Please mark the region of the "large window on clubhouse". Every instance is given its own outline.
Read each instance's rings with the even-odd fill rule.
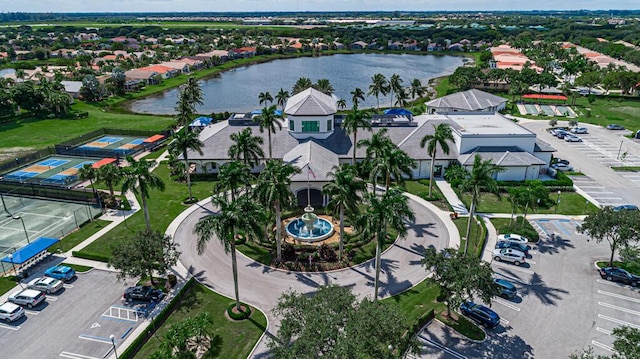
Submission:
[[[302,121],[302,132],[319,132],[319,122],[317,121]]]

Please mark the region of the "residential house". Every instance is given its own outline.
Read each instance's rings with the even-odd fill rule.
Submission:
[[[362,50],[366,48],[368,44],[366,42],[362,41],[357,41],[350,44],[349,48],[353,50]]]

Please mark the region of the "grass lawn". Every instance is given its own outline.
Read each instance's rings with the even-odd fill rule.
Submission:
[[[89,222],[84,225],[78,230],[73,232],[62,239],[60,243],[62,247],[62,251],[68,251],[105,227],[112,222],[108,221],[100,220],[96,220],[93,222]],[[58,245],[51,248],[54,251],[58,249]]]
[[[468,252],[470,254],[475,254],[476,256],[480,256],[482,252],[484,245],[485,241],[484,228],[482,224],[478,225],[477,221],[474,220],[471,225],[470,234],[471,239],[469,243]],[[466,232],[466,228],[469,216],[465,217],[460,217],[453,221],[457,228],[459,232],[461,237],[465,236]],[[466,240],[461,238],[460,251],[464,251],[464,248]]]
[[[489,219],[494,226],[499,234],[510,233],[520,234],[523,235],[533,242],[537,242],[539,238],[538,234],[528,221],[524,221],[524,228],[521,224],[522,222],[522,218],[521,216],[514,219],[514,223],[510,225],[511,218],[495,218]]]
[[[165,184],[166,188],[164,192],[157,190],[151,190],[150,197],[147,202],[153,230],[164,232],[174,218],[188,207],[182,204],[182,199],[186,198],[188,192],[186,184],[172,181],[169,177],[169,170],[165,163],[161,163],[154,172],[161,177]],[[145,225],[144,216],[141,210],[126,218],[126,222],[119,225],[91,244],[83,249],[80,253],[99,255],[107,257],[111,257],[111,246],[117,244],[120,239],[127,236],[131,236],[135,231],[144,229]],[[192,187],[193,195],[201,199],[206,198],[210,196],[215,182],[198,181],[192,183]]]
[[[400,187],[405,191],[418,196],[430,202],[435,205],[442,210],[447,211],[452,211],[452,207],[450,205],[446,200],[442,194],[438,186],[434,182],[433,186],[432,197],[437,198],[437,200],[430,200],[428,196],[429,188],[429,179],[423,179],[421,180],[415,180],[405,181]]]
[[[65,263],[63,264],[74,269],[79,273],[83,273],[93,269],[93,267],[85,266],[84,265],[72,264]]]
[[[537,211],[529,211],[529,214],[552,214],[556,213],[568,215],[587,215],[596,211],[597,207],[591,203],[587,204],[587,200],[580,195],[574,192],[562,192],[559,198],[561,201],[557,209],[555,205],[549,208],[538,208]],[[511,204],[507,193],[502,194],[500,200],[494,194],[484,193],[479,199],[476,212],[481,213],[511,213]],[[462,193],[461,200],[468,208],[471,201],[471,195]],[[553,201],[557,201],[558,195],[551,192],[550,197]]]
[[[148,358],[159,347],[164,336],[171,324],[181,321],[188,317],[194,317],[202,313],[208,313],[212,323],[208,329],[212,332],[214,344],[211,351],[202,358],[246,358],[266,328],[266,317],[258,310],[253,308],[252,315],[248,320],[240,321],[229,320],[225,315],[226,309],[234,301],[211,291],[201,284],[196,283],[177,308],[160,327],[154,336],[149,339],[135,356],[135,358]]]
[[[10,277],[0,277],[0,295],[2,295],[6,293],[13,288],[19,284],[15,281],[13,276],[8,276]]]
[[[615,171],[628,172],[640,172],[640,167],[638,166],[626,166],[622,167],[611,167],[611,169]]]

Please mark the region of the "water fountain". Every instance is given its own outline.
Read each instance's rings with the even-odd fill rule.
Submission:
[[[322,241],[332,236],[334,232],[334,227],[328,220],[318,217],[314,212],[314,208],[309,205],[303,209],[305,213],[299,218],[297,218],[289,222],[286,227],[286,231],[288,235],[297,240],[310,243]]]

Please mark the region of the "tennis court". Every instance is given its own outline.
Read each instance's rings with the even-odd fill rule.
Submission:
[[[61,201],[47,200],[20,197],[4,194],[2,198],[2,203],[0,219],[0,258],[40,237],[61,238],[72,231],[92,217],[100,213],[100,209],[96,206]],[[68,251],[71,248],[63,248]]]
[[[78,146],[77,149],[86,153],[96,152],[102,154],[106,152],[111,152],[113,157],[118,155],[125,156],[142,149],[145,138],[141,138],[128,136],[117,136],[106,135],[102,137]]]
[[[92,164],[101,160],[97,158],[81,157],[70,157],[54,156],[42,160],[34,164],[27,165],[17,170],[4,175],[2,180],[17,182],[36,182],[42,184],[64,186],[68,186],[79,180],[78,175],[79,170],[87,164]]]

